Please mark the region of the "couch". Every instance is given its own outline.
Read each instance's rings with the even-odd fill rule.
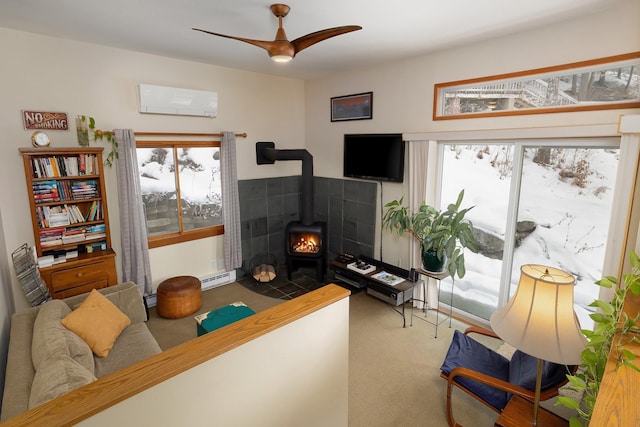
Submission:
[[[67,392],[161,352],[160,348],[146,325],[147,313],[142,297],[137,286],[130,281],[89,293],[63,299],[53,300],[12,315],[2,407],[0,421],[6,420]],[[111,301],[103,304],[110,306],[109,310],[116,312],[122,322],[111,347],[97,350],[94,343],[80,332],[81,337],[62,324],[71,318],[70,313],[86,312],[89,301]],[[90,320],[81,319],[81,325],[94,325],[97,331],[109,322],[102,320],[101,313],[90,311]]]

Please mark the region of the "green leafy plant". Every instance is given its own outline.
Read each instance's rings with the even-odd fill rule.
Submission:
[[[574,375],[568,375],[569,383],[568,388],[577,393],[576,397],[568,396],[559,396],[557,404],[576,410],[578,415],[570,419],[570,427],[588,425],[595,405],[605,369],[610,353],[614,350],[617,362],[617,368],[626,367],[640,372],[640,370],[633,362],[637,356],[625,347],[630,343],[638,340],[640,312],[633,317],[622,311],[624,302],[629,291],[636,296],[640,294],[640,259],[636,253],[632,251],[629,258],[631,266],[631,272],[622,276],[623,283],[619,286],[616,277],[608,276],[595,283],[601,287],[616,289],[610,302],[597,299],[589,305],[598,311],[589,315],[594,322],[594,330],[582,330],[588,341],[587,345],[581,356],[582,362],[577,371]],[[615,337],[619,334],[619,338],[616,342]],[[615,340],[615,348],[611,348]]]
[[[111,151],[107,155],[104,161],[104,164],[110,167],[114,165],[113,164],[118,157],[118,144],[113,133],[101,130],[96,128],[96,123],[94,118],[90,116],[81,115],[79,117],[81,122],[85,124],[88,129],[92,134],[94,140],[99,140],[106,139],[107,142],[111,143]],[[82,137],[79,131],[78,132],[79,141]],[[85,145],[88,145],[88,139]]]
[[[473,235],[473,224],[464,216],[474,207],[460,209],[464,195],[464,189],[459,194],[456,202],[448,205],[445,210],[438,211],[433,207],[423,203],[416,212],[410,212],[408,207],[403,206],[403,198],[389,202],[384,206],[387,210],[383,217],[382,226],[401,235],[408,233],[419,242],[423,251],[434,250],[440,260],[446,260],[446,268],[453,279],[456,275],[461,278],[466,274],[464,255],[465,248],[473,252],[478,252],[477,242]]]

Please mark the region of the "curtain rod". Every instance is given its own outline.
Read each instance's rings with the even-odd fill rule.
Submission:
[[[138,132],[134,131],[135,136],[192,136],[202,137],[204,136],[221,137],[224,135],[221,133],[197,133],[175,132]],[[236,133],[235,136],[245,138],[247,137],[247,133],[246,132],[242,133]],[[104,133],[114,134],[114,131],[105,131]]]

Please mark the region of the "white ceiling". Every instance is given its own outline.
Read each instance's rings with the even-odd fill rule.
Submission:
[[[170,57],[283,76],[308,79],[340,71],[418,55],[501,35],[522,31],[613,7],[618,0],[402,0],[393,2],[377,0],[326,0],[314,1],[288,0],[291,10],[282,24],[290,40],[326,28],[347,25],[361,25],[363,29],[323,41],[302,51],[289,64],[273,64],[265,50],[234,40],[217,37],[194,31],[193,27],[230,35],[263,40],[274,40],[278,20],[270,13],[269,0],[1,0],[0,5],[0,26],[20,30]]]

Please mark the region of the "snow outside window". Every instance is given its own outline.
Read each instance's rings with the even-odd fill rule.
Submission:
[[[440,206],[454,202],[460,189],[465,189],[464,207],[475,206],[467,215],[477,230],[476,235],[481,244],[481,253],[475,254],[465,251],[465,262],[467,273],[463,279],[457,278],[453,287],[453,307],[488,321],[491,314],[513,294],[519,278],[521,265],[534,263],[560,268],[576,277],[575,300],[576,310],[583,326],[591,323],[587,314],[593,310],[587,305],[597,298],[599,289],[595,282],[601,279],[618,162],[619,148],[618,141],[585,139],[558,141],[521,141],[510,143],[449,143],[440,145],[442,164]],[[443,282],[441,302],[449,305],[451,294],[451,279],[446,287]]]
[[[164,143],[138,142],[137,147],[138,166],[140,175],[141,194],[144,205],[150,246],[158,246],[222,233],[222,201],[220,171],[220,150],[219,143],[208,143],[204,146],[191,143]]]

